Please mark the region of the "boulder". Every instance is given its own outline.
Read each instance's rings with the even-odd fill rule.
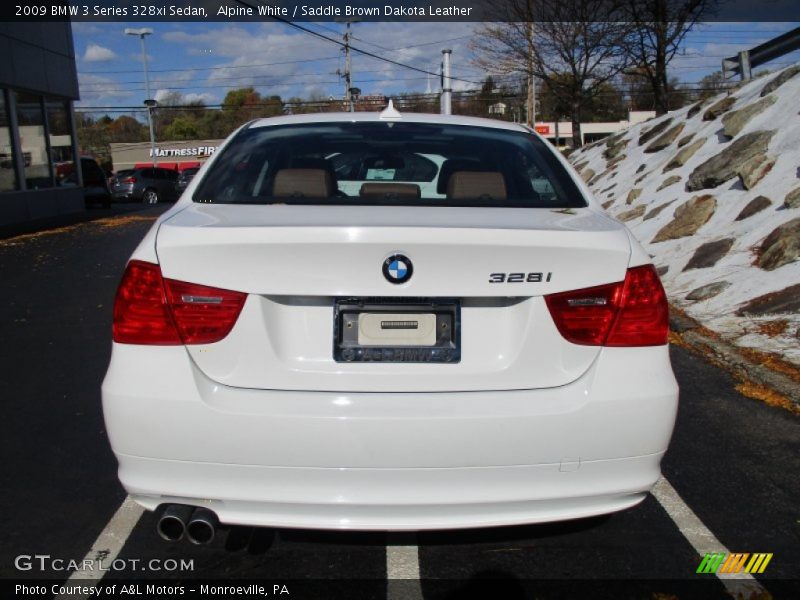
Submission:
[[[741,221],[769,207],[773,203],[770,199],[762,195],[759,195],[750,201],[742,210],[735,219],[735,221]]]
[[[800,217],[789,221],[773,230],[764,240],[758,250],[757,266],[765,270],[771,271],[792,262],[800,256]]]
[[[625,222],[641,217],[645,213],[646,207],[643,204],[619,214],[617,217],[618,220]]]
[[[638,199],[641,194],[642,190],[641,188],[635,188],[630,190],[626,199],[626,204],[630,205],[637,199]]]
[[[615,183],[606,188],[602,190],[601,189],[601,193],[606,193],[613,189],[617,184]]]
[[[647,147],[644,151],[646,153],[654,153],[662,150],[673,143],[684,129],[685,124],[681,122],[672,127],[660,136]]]
[[[644,180],[651,174],[649,173],[645,173],[641,175],[635,180],[634,184],[637,185],[639,184]]]
[[[621,132],[609,136],[600,142],[604,142],[607,147],[615,146],[624,136],[625,132]]]
[[[691,141],[694,137],[695,133],[691,133],[687,135],[682,137],[677,143],[677,148],[681,148]]]
[[[716,208],[716,199],[710,195],[699,195],[693,197],[681,205],[675,210],[673,220],[658,231],[651,243],[656,243],[692,235],[698,231],[711,217],[714,213]]]
[[[779,87],[799,73],[800,73],[800,65],[795,65],[784,70],[765,85],[760,94],[762,97],[766,96],[774,91]]]
[[[735,104],[735,98],[728,96],[717,102],[707,109],[702,118],[703,121],[712,121],[729,110]]]
[[[705,101],[700,101],[694,105],[688,110],[686,118],[689,119],[699,113],[702,107],[705,103]]]
[[[595,185],[598,182],[605,177],[610,173],[611,173],[611,169],[606,169],[604,172],[591,178],[591,180],[587,182],[590,187]]]
[[[628,144],[628,140],[620,140],[614,144],[609,146],[604,150],[603,155],[605,158],[610,160],[619,155],[622,150],[626,148]]]
[[[588,159],[587,161],[578,162],[580,163],[574,165],[574,169],[579,173],[588,165]]]
[[[642,132],[637,143],[641,146],[647,143],[665,130],[672,122],[672,117],[665,119]]]
[[[603,209],[607,209],[612,205],[614,204],[615,200],[612,199],[603,203],[601,205]]]
[[[734,238],[725,238],[703,244],[697,248],[691,258],[683,269],[685,271],[692,269],[706,268],[714,266],[717,262],[727,254],[734,242]]]
[[[656,269],[657,274],[659,277],[663,277],[669,270],[669,265],[665,265],[661,266],[658,266]]]
[[[730,287],[731,283],[727,281],[720,281],[701,286],[691,291],[686,297],[687,300],[696,301],[706,300],[719,294],[729,287]]]
[[[754,117],[762,112],[775,103],[776,99],[775,95],[770,95],[748,105],[741,109],[729,113],[723,116],[722,120],[723,128],[723,134],[728,137],[732,138],[739,134],[746,124]]]
[[[581,178],[582,178],[584,182],[588,183],[595,175],[595,171],[589,168],[581,171]]]
[[[657,192],[663,189],[681,181],[681,177],[677,175],[673,175],[664,180],[657,189]]]
[[[736,311],[736,315],[740,316],[772,314],[780,313],[795,312],[800,311],[800,284],[796,284],[780,290],[768,293],[753,299]]]
[[[741,166],[737,172],[737,174],[744,188],[748,190],[753,189],[764,176],[771,171],[775,163],[775,158],[765,155],[759,155],[752,158]]]
[[[652,209],[645,215],[643,219],[644,221],[649,220],[657,216],[666,208],[670,205],[674,203],[677,199],[672,200]]]
[[[786,194],[784,201],[783,206],[788,209],[800,207],[800,187],[798,187]]]
[[[636,172],[637,174],[640,173],[645,170],[647,164],[643,163],[637,168]]]
[[[702,138],[694,141],[691,145],[687,146],[678,152],[667,164],[662,171],[665,173],[676,168],[683,166],[705,143],[706,139]]]
[[[710,158],[696,168],[689,177],[686,187],[687,191],[695,191],[703,189],[716,187],[736,176],[741,166],[754,157],[766,153],[770,141],[776,130],[763,130],[746,134],[735,140],[720,153]]]
[[[627,155],[623,153],[624,154],[619,154],[615,156],[607,162],[607,167],[611,168],[618,164],[620,162],[626,159]]]

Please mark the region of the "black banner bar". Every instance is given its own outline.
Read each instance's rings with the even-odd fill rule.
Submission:
[[[565,10],[573,0],[543,2],[532,0],[144,0],[137,1],[113,0],[12,0],[0,4],[0,21],[8,22],[75,21],[102,22],[248,22],[280,21],[315,22],[353,20],[361,22],[394,21],[488,22],[495,21],[561,21]],[[708,8],[701,20],[708,22],[800,22],[800,2],[796,0],[708,0]],[[590,10],[599,20],[624,21],[631,19],[632,11],[616,0],[592,0],[596,7]],[[677,14],[686,0],[667,0],[666,16]],[[644,4],[652,0],[639,0]]]

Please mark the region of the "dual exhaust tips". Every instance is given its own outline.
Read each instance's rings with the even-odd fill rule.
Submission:
[[[167,505],[157,521],[157,531],[161,538],[168,541],[179,541],[185,536],[192,543],[197,545],[208,544],[214,539],[219,522],[215,513],[209,509],[201,507],[197,508],[186,505]]]

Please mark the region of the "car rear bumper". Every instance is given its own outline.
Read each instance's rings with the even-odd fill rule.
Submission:
[[[570,519],[617,511],[641,501],[660,475],[659,464],[671,436],[677,405],[677,387],[669,365],[668,348],[604,349],[590,369],[575,382],[559,388],[495,392],[399,393],[284,392],[230,388],[212,382],[199,372],[182,347],[140,347],[115,344],[111,365],[103,385],[103,404],[109,436],[120,466],[119,478],[132,497],[150,510],[164,503],[203,505],[215,511],[223,523],[306,528],[412,530],[492,526]]]
[[[581,462],[579,467],[555,464],[478,468],[372,469],[297,468],[267,467],[157,460],[120,455],[120,477],[131,496],[150,511],[165,503],[206,506],[215,512],[222,523],[243,525],[317,529],[404,530],[471,528],[554,521],[599,515],[624,509],[641,502],[659,476],[660,454],[613,460]]]

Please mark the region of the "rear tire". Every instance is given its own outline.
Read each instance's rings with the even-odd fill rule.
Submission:
[[[144,191],[143,196],[143,203],[148,204],[157,204],[159,201],[158,192],[151,188],[149,188]]]

